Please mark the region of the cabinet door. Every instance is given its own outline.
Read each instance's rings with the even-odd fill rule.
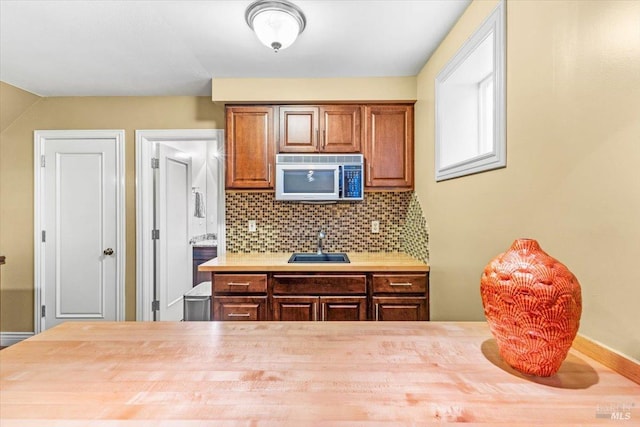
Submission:
[[[198,266],[203,263],[213,258],[217,257],[217,247],[201,247],[193,246],[193,254],[192,258],[193,262],[193,286],[195,286],[202,282],[207,281],[211,281],[212,273],[207,271],[198,271]]]
[[[356,153],[360,152],[362,135],[361,121],[362,111],[361,107],[357,105],[329,105],[320,107],[320,151],[331,153]]]
[[[279,108],[279,152],[297,152],[301,153],[318,151],[319,118],[319,108],[310,106],[283,106]]]
[[[365,107],[366,125],[365,158],[366,164],[366,175],[365,186],[370,187],[405,188],[409,189],[413,187],[413,105],[383,105],[379,106],[371,105]]]
[[[275,151],[273,122],[274,124],[273,107],[252,106],[250,107],[227,107],[226,112],[226,188],[273,188],[274,178],[274,159]]]
[[[256,321],[267,320],[267,309],[266,304],[267,300],[267,296],[257,297],[231,297],[221,296],[212,298],[213,320],[222,321]]]
[[[319,315],[321,320],[326,321],[359,321],[366,320],[366,299],[365,295],[360,297],[320,297],[320,311]]]
[[[374,314],[374,319],[378,321],[424,321],[429,320],[429,313],[426,297],[377,297],[373,296]]]
[[[314,321],[318,320],[318,308],[319,298],[314,296],[273,296],[273,320],[278,321]]]

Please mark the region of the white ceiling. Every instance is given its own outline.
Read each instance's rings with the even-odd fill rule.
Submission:
[[[42,96],[211,95],[211,77],[368,77],[416,75],[467,6],[471,0],[293,0],[307,16],[307,27],[292,46],[276,54],[261,44],[244,21],[244,13],[251,0],[83,0],[30,0],[0,0],[0,80]]]

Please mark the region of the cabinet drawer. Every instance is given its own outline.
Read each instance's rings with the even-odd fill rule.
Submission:
[[[273,294],[304,295],[341,295],[366,294],[366,275],[326,275],[322,274],[314,275],[273,275]]]
[[[232,293],[236,294],[257,293],[266,293],[267,289],[267,274],[244,274],[240,275],[230,274],[214,274],[214,284],[213,293]]]
[[[213,320],[222,321],[257,321],[266,320],[266,310],[267,296],[262,297],[213,297]]]
[[[426,292],[428,287],[426,274],[373,274],[373,293],[422,293]]]

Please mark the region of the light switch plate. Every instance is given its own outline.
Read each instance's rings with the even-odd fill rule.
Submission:
[[[248,223],[248,231],[251,232],[256,232],[257,229],[256,224],[256,220],[249,220]]]
[[[374,220],[372,221],[371,222],[371,232],[374,233],[379,233],[379,222],[378,220]]]

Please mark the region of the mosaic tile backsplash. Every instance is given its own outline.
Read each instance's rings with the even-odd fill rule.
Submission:
[[[306,204],[276,201],[272,192],[226,192],[226,250],[231,253],[270,252],[312,252],[316,251],[318,230],[322,228],[325,232],[324,249],[328,252],[405,252],[426,262],[428,258],[428,237],[426,223],[415,194],[410,192],[390,192],[366,193],[363,202],[327,204]],[[380,221],[380,233],[371,233],[371,220]],[[257,232],[248,232],[248,220],[256,220]]]
[[[415,193],[412,193],[408,208],[403,230],[401,235],[402,247],[402,251],[424,262],[428,262],[429,256],[428,246],[429,240],[429,236],[427,224],[417,197]]]

